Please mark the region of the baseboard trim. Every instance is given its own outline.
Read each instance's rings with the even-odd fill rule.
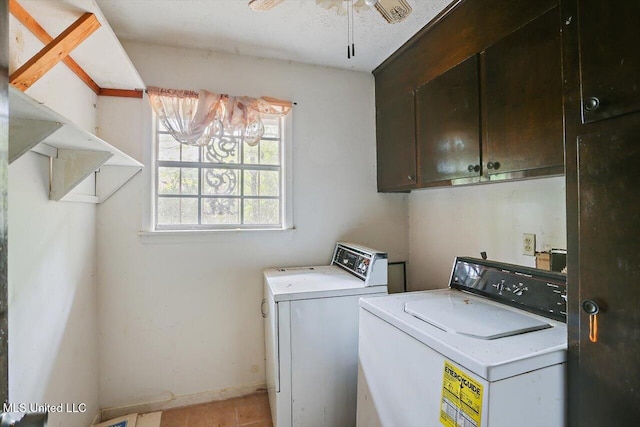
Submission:
[[[228,399],[254,393],[258,391],[267,389],[265,383],[250,385],[184,395],[174,396],[168,399],[164,400],[141,403],[101,409],[99,414],[102,420],[107,420],[129,414],[136,413],[142,414],[143,413],[161,411],[169,409]]]
[[[101,422],[102,420],[101,410],[98,410],[93,419],[91,426],[95,425]]]

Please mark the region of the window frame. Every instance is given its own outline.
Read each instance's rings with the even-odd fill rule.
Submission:
[[[280,125],[280,138],[264,137],[260,140],[279,141],[280,165],[244,164],[244,147],[239,150],[239,163],[219,163],[203,162],[202,153],[198,162],[186,162],[178,160],[159,160],[159,135],[168,133],[159,129],[158,120],[155,114],[151,114],[152,129],[151,142],[151,172],[150,228],[152,233],[203,233],[225,231],[272,231],[293,229],[292,176],[292,151],[291,147],[292,125],[292,111],[279,119]],[[243,200],[280,200],[279,212],[280,224],[201,224],[202,216],[202,200],[210,198],[229,198],[238,200],[240,222],[244,222],[244,213]],[[198,169],[198,189],[197,194],[178,194],[162,195],[158,194],[159,172],[159,167],[194,168]],[[158,202],[160,198],[190,198],[198,200],[198,224],[158,224]],[[238,176],[239,196],[220,196],[203,194],[202,170],[208,168],[238,170]],[[244,196],[244,170],[267,171],[279,171],[280,184],[279,189],[279,196]]]

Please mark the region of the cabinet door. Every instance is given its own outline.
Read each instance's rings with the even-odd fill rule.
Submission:
[[[377,161],[378,187],[379,191],[392,190],[405,190],[414,187],[416,183],[416,159],[414,94],[412,92],[388,103],[378,102],[377,119]]]
[[[622,1],[580,0],[579,5],[580,56],[582,92],[582,112],[583,122],[587,123],[640,111],[640,79],[637,72],[640,67],[640,51],[637,44],[640,39],[640,1]]]
[[[562,104],[562,86],[559,11],[556,7],[487,49],[481,56],[482,65],[483,109],[485,130],[483,144],[483,156],[484,174],[494,174],[557,167],[562,174],[564,159]]]
[[[463,62],[418,89],[416,93],[416,113],[419,168],[419,179],[421,183],[428,183],[476,176],[480,176],[480,144],[478,76],[478,58],[474,55]]]
[[[575,298],[568,316],[570,368],[569,384],[571,425],[585,427],[638,425],[640,417],[640,265],[640,212],[638,208],[640,177],[637,167],[640,162],[640,113],[612,120],[608,124],[578,137],[577,185],[568,187],[568,191],[578,191],[578,270],[575,275],[580,280],[572,282],[569,288],[570,297]],[[593,300],[601,307],[597,317],[597,342],[591,342],[588,300]]]

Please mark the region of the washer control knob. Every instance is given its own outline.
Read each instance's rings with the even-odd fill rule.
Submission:
[[[497,290],[499,295],[502,295],[502,290],[503,292],[505,280],[501,280],[501,283],[497,283],[492,285]]]
[[[528,287],[527,287],[522,283],[517,283],[519,284],[515,285],[512,291],[515,295],[519,296],[523,295],[524,292],[528,291]]]

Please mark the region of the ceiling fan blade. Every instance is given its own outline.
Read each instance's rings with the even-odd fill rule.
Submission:
[[[251,9],[255,11],[264,11],[269,10],[281,3],[284,0],[249,0],[248,4]]]
[[[375,4],[376,9],[385,19],[389,23],[397,23],[403,21],[412,11],[411,7],[406,0],[378,0]]]

